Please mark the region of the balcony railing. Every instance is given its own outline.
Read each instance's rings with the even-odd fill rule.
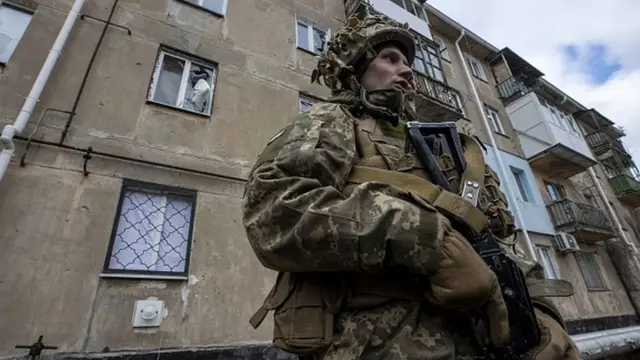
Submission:
[[[555,227],[560,230],[574,234],[579,241],[596,242],[594,241],[604,240],[613,236],[613,229],[609,219],[603,211],[591,205],[575,202],[568,199],[563,199],[547,205],[547,208]]]
[[[532,91],[531,87],[525,85],[523,81],[516,77],[512,76],[506,80],[497,85],[497,86],[501,100],[506,104],[511,102],[523,96]]]
[[[417,92],[433,101],[434,101],[453,110],[458,113],[462,113],[456,98],[457,91],[446,84],[416,71],[414,74],[414,78]]]
[[[609,183],[611,186],[615,194],[619,199],[623,203],[634,208],[640,207],[640,181],[633,177],[626,174],[621,174],[616,176],[609,179]]]
[[[597,155],[610,149],[614,149],[622,153],[627,154],[627,152],[622,144],[619,140],[611,138],[605,134],[601,132],[596,132],[586,136],[585,138],[588,144],[594,152]]]

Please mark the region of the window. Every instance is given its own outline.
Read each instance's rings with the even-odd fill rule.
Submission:
[[[561,185],[553,183],[550,183],[545,181],[544,183],[551,202],[553,202],[561,200],[565,198],[565,193],[564,189]]]
[[[329,37],[329,31],[312,25],[310,21],[298,17],[296,24],[297,24],[297,33],[296,38],[298,47],[316,54],[320,53],[324,51]]]
[[[220,15],[224,16],[226,13],[227,4],[228,0],[181,0],[198,6],[199,6]]]
[[[299,105],[300,113],[301,113],[307,110],[317,103],[317,100],[314,99],[306,96],[301,95],[299,101]]]
[[[149,100],[158,103],[206,115],[211,114],[216,75],[216,67],[197,60],[193,60],[186,57],[165,51],[160,51],[150,88]]]
[[[547,246],[535,245],[538,256],[541,264],[544,270],[545,277],[548,279],[560,279],[561,275],[557,263],[555,259],[554,252],[551,248]]]
[[[465,59],[473,76],[482,80],[487,81],[487,78],[485,74],[484,69],[481,63],[476,59],[468,55],[469,56]]]
[[[449,56],[447,45],[445,43],[443,39],[433,34],[433,38],[435,42],[439,45],[440,49],[439,49],[442,60],[443,59],[450,62],[451,60]]]
[[[523,170],[510,166],[512,173],[514,177],[520,193],[523,202],[530,202],[530,191],[526,177],[526,175]]]
[[[7,64],[31,20],[32,14],[16,7],[0,2],[0,64]]]
[[[414,62],[412,66],[413,69],[432,78],[444,83],[445,81],[444,73],[442,69],[442,64],[439,57],[438,50],[434,45],[428,44],[425,42],[416,42],[416,53]]]
[[[494,132],[496,132],[504,135],[505,133],[502,123],[499,116],[497,112],[486,105],[484,106],[485,112],[485,113],[491,124]]]
[[[115,223],[109,250],[104,269],[104,273],[137,273],[159,275],[186,275],[188,271],[189,257],[195,208],[195,192],[185,190],[168,188],[156,185],[136,182],[125,180],[121,194]]]
[[[593,291],[602,290],[608,290],[605,281],[603,277],[596,259],[596,254],[589,252],[578,252],[580,253],[575,253],[575,257],[581,272],[584,279],[587,290]]]

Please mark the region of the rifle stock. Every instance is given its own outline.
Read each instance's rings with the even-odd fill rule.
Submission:
[[[470,316],[477,344],[483,352],[486,359],[520,359],[530,350],[539,344],[541,336],[523,272],[512,259],[508,257],[488,227],[477,233],[468,227],[459,219],[450,219],[496,275],[508,310],[508,314],[511,342],[507,348],[497,349],[491,343],[485,314],[477,312]],[[466,167],[466,163],[462,146],[455,123],[451,122],[433,123],[409,122],[404,126],[407,137],[406,151],[414,150],[433,182],[447,191],[451,191],[451,187],[446,178],[438,166],[432,149],[444,146],[449,153],[460,176]],[[441,143],[441,136],[445,139],[445,143]]]

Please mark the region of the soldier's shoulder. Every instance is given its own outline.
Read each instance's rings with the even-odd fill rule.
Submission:
[[[304,119],[312,119],[318,121],[326,122],[341,121],[351,121],[352,117],[349,113],[345,106],[340,104],[327,102],[322,102],[314,105],[306,111],[300,114],[300,117]]]

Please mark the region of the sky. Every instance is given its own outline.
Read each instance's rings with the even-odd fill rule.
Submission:
[[[498,48],[507,46],[545,74],[544,78],[587,108],[594,108],[625,130],[627,136],[621,139],[628,150],[633,156],[636,165],[640,165],[640,0],[494,0],[427,0],[430,4]]]

